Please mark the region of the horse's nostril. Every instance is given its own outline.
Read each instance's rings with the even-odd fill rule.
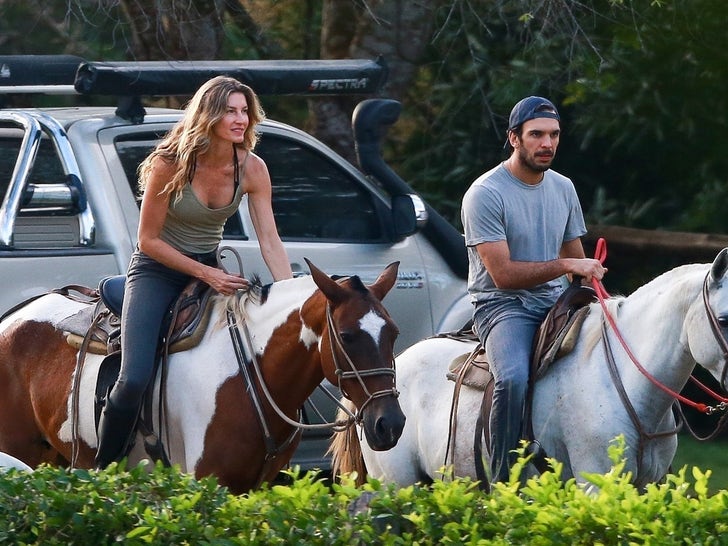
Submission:
[[[375,431],[378,436],[381,436],[385,434],[387,430],[386,423],[386,419],[383,417],[381,417],[376,420],[375,427]]]

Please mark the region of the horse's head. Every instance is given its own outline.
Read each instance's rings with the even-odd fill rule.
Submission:
[[[399,331],[381,301],[395,284],[399,262],[392,263],[384,270],[372,285],[365,286],[357,276],[334,280],[307,261],[314,281],[326,299],[326,327],[322,341],[321,354],[323,370],[327,379],[340,387],[343,395],[350,399],[358,408],[358,417],[364,429],[369,445],[376,450],[386,450],[396,445],[403,429],[405,418],[400,408],[397,397],[394,363],[394,344]]]
[[[722,386],[726,389],[726,373],[728,365],[728,247],[719,252],[704,278],[702,296],[700,304],[693,305],[690,315],[690,327],[687,333],[689,348],[696,362],[700,364],[707,369],[720,381]]]

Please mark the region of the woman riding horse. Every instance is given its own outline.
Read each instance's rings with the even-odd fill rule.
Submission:
[[[126,455],[140,410],[143,396],[153,374],[156,349],[163,317],[172,303],[192,278],[201,279],[219,293],[228,295],[249,285],[240,275],[229,274],[216,266],[216,250],[221,240],[225,221],[237,211],[244,194],[248,195],[251,216],[264,260],[276,281],[293,277],[291,267],[276,228],[271,202],[271,181],[265,162],[253,152],[257,137],[254,129],[264,116],[257,97],[251,88],[232,78],[219,76],[205,83],[192,98],[181,121],[172,129],[140,166],[139,173],[142,198],[137,246],[128,268],[121,325],[122,357],[119,378],[107,397],[100,421],[96,467],[102,468]]]

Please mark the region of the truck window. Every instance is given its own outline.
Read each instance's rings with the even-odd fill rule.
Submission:
[[[62,184],[66,181],[62,165],[51,140],[44,136],[40,141],[38,151],[28,179],[28,184],[39,186],[53,184]],[[4,197],[13,173],[20,149],[21,142],[23,137],[22,131],[17,131],[17,136],[0,136],[0,201]],[[70,211],[51,211],[45,210],[43,214],[68,214]],[[29,215],[30,211],[21,209],[20,215]]]
[[[330,159],[296,141],[269,133],[264,133],[256,151],[266,162],[271,176],[273,191],[273,207],[278,230],[283,240],[320,240],[350,242],[382,242],[384,230],[372,194],[354,178]]]
[[[8,138],[6,137],[0,138],[0,202],[7,191],[19,152],[22,134],[17,138]]]

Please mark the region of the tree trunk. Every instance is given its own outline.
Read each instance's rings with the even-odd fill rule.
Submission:
[[[628,294],[660,274],[680,265],[691,263],[711,263],[721,249],[728,247],[728,235],[649,230],[607,225],[590,225],[588,234],[583,240],[586,256],[593,256],[598,238],[604,238],[607,245],[607,257],[605,262],[608,272],[603,281],[608,291],[614,294]]]
[[[321,48],[321,58],[375,58],[382,54],[388,66],[389,74],[384,94],[389,98],[400,99],[412,81],[432,30],[436,0],[425,0],[418,2],[403,0],[372,0],[362,3],[356,3],[349,0],[325,0],[323,6]],[[355,161],[351,117],[356,103],[363,97],[332,97],[311,100],[310,104],[314,120],[314,135],[351,161]]]
[[[646,258],[665,255],[676,256],[687,262],[694,261],[712,261],[721,249],[728,247],[728,235],[650,230],[607,225],[591,225],[589,229],[589,233],[584,240],[585,248],[594,249],[598,238],[604,238],[609,248],[620,255],[631,258]]]
[[[130,55],[135,60],[203,60],[216,59],[220,52],[223,34],[221,10],[224,4],[215,0],[189,0],[183,3],[176,0],[157,0],[153,2],[140,2],[136,0],[121,0],[120,4],[131,29],[132,40]]]

